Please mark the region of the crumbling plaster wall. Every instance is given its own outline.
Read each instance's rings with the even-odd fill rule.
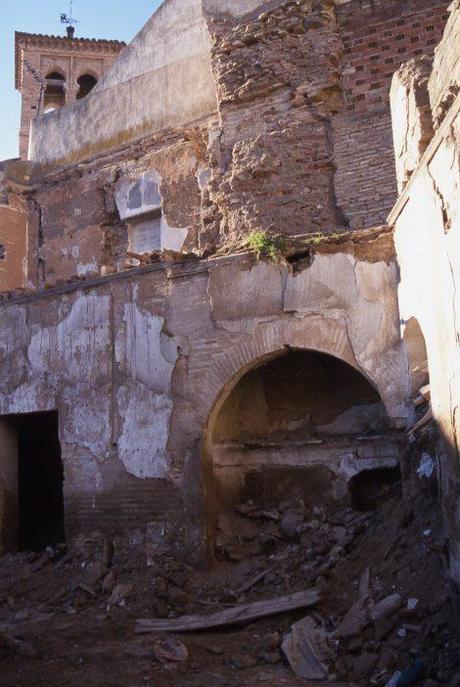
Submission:
[[[400,345],[395,290],[396,270],[393,262],[359,260],[351,253],[317,255],[311,268],[295,276],[286,267],[254,262],[252,258],[158,267],[142,273],[107,278],[96,288],[77,288],[71,293],[30,297],[0,304],[0,411],[1,415],[59,409],[68,535],[94,527],[109,531],[143,528],[150,521],[180,522],[174,536],[180,540],[181,527],[194,532],[191,541],[204,536],[199,527],[202,496],[200,444],[222,401],[241,375],[259,361],[288,347],[323,351],[339,357],[363,372],[379,391],[394,427],[406,424],[408,387],[407,361]],[[258,297],[263,291],[265,304],[261,309]]]
[[[22,288],[26,285],[27,275],[27,217],[23,209],[11,207],[7,205],[2,205],[0,200],[0,291],[5,291]]]
[[[406,82],[407,107],[401,107],[401,90],[396,83],[402,75],[395,75],[394,126],[400,125],[408,140],[402,147],[403,151],[418,151],[418,160],[408,181],[405,164],[400,165],[400,183],[404,190],[389,218],[395,225],[395,242],[400,269],[399,302],[403,324],[414,317],[419,323],[425,339],[429,366],[432,410],[439,429],[438,456],[444,509],[450,538],[452,569],[455,579],[460,580],[460,448],[459,440],[460,424],[460,274],[460,217],[459,213],[460,181],[460,98],[452,99],[452,70],[449,79],[440,82],[433,77],[447,58],[444,52],[448,50],[450,60],[458,53],[460,6],[453,2],[445,39],[436,50],[434,72],[428,83],[431,103],[443,102],[448,105],[439,121],[439,108],[433,111],[434,135],[428,144],[419,149],[420,131],[419,123],[424,113],[415,111],[416,95],[412,92],[420,87],[420,80]],[[442,84],[447,88],[447,99],[440,97],[439,89]]]
[[[129,226],[133,218],[158,207],[161,215],[163,242],[158,248],[170,248],[186,252],[197,250],[199,232],[202,225],[200,170],[207,167],[205,134],[198,128],[174,133],[131,148],[123,154],[104,158],[90,170],[77,166],[47,177],[37,187],[33,197],[38,212],[29,236],[28,251],[31,260],[35,261],[36,269],[29,272],[36,275],[34,286],[50,285],[77,278],[88,278],[123,269],[129,264],[127,253],[130,248]],[[140,199],[139,206],[132,211],[127,207],[127,198],[145,185],[148,179],[154,180],[157,196],[154,208],[144,199]]]
[[[404,195],[407,202],[403,208],[399,204],[392,216],[395,222],[395,240],[401,272],[399,297],[402,321],[406,321],[415,316],[419,322],[425,338],[429,365],[432,409],[444,441],[439,452],[442,486],[445,496],[444,505],[452,538],[452,550],[456,577],[460,580],[460,468],[459,464],[460,398],[460,305],[458,295],[460,287],[460,266],[458,258],[460,246],[460,229],[457,213],[460,186],[458,149],[460,144],[458,120],[429,163],[418,169]],[[453,208],[446,216],[446,208]]]
[[[122,189],[128,194],[149,175],[158,180],[161,203],[162,241],[149,245],[204,254],[214,253],[220,246],[239,244],[251,230],[274,231],[287,235],[332,231],[343,226],[342,215],[335,201],[333,156],[330,117],[340,106],[340,42],[331,5],[321,2],[313,8],[307,3],[278,2],[267,5],[269,11],[241,17],[219,12],[210,24],[212,46],[210,59],[219,99],[219,112],[188,126],[160,132],[116,151],[95,157],[89,165],[82,163],[47,173],[32,195],[39,211],[35,232],[30,232],[28,252],[38,261],[36,285],[50,285],[74,278],[83,278],[125,268],[128,247],[130,216],[119,197]],[[124,60],[130,63],[127,73],[139,68],[138,42],[144,45],[156,25],[156,15],[121,57],[119,79],[124,78]],[[110,89],[118,71],[114,67],[98,87]],[[172,22],[174,3],[164,3],[164,11]]]

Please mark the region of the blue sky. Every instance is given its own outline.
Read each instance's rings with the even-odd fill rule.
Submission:
[[[34,33],[64,35],[65,31],[59,20],[62,12],[69,13],[69,0],[5,0],[1,2],[0,17],[0,160],[16,157],[20,109],[20,97],[14,88],[14,30]],[[161,0],[74,0],[73,16],[81,22],[76,25],[76,35],[91,38],[102,38],[122,40],[129,42],[161,3]]]

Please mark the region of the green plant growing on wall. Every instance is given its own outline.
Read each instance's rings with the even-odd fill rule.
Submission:
[[[248,244],[250,248],[256,252],[258,258],[268,258],[274,261],[278,261],[284,258],[284,256],[286,249],[286,243],[282,236],[278,234],[273,234],[266,231],[253,231],[248,237]]]

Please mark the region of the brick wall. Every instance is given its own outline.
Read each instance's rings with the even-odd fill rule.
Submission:
[[[435,47],[441,39],[448,16],[446,10],[448,3],[437,0],[389,1],[377,0],[373,3],[352,0],[338,8],[337,17],[343,39],[345,52],[344,56],[345,68],[343,76],[343,86],[347,110],[352,111],[369,111],[389,102],[389,92],[392,76],[402,63],[421,54],[433,54]]]
[[[342,84],[345,106],[344,112],[334,120],[334,153],[336,169],[335,184],[337,201],[352,228],[384,223],[397,197],[395,169],[389,100],[389,94],[392,76],[402,63],[421,54],[432,55],[441,38],[448,15],[446,2],[437,0],[353,0],[337,6],[337,17],[344,45]]]
[[[385,109],[372,113],[346,114],[335,118],[333,125],[334,139],[334,151],[336,166],[335,188],[337,201],[343,212],[353,228],[375,226],[384,223],[397,197],[395,166],[390,112]]]

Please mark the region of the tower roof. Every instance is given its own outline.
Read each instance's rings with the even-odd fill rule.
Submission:
[[[27,49],[31,50],[56,49],[62,51],[77,51],[81,53],[85,52],[111,54],[117,55],[126,44],[122,41],[101,39],[78,38],[71,38],[64,36],[59,36],[36,34],[21,32],[15,32],[15,88],[21,92],[23,83],[24,61],[24,51]]]

